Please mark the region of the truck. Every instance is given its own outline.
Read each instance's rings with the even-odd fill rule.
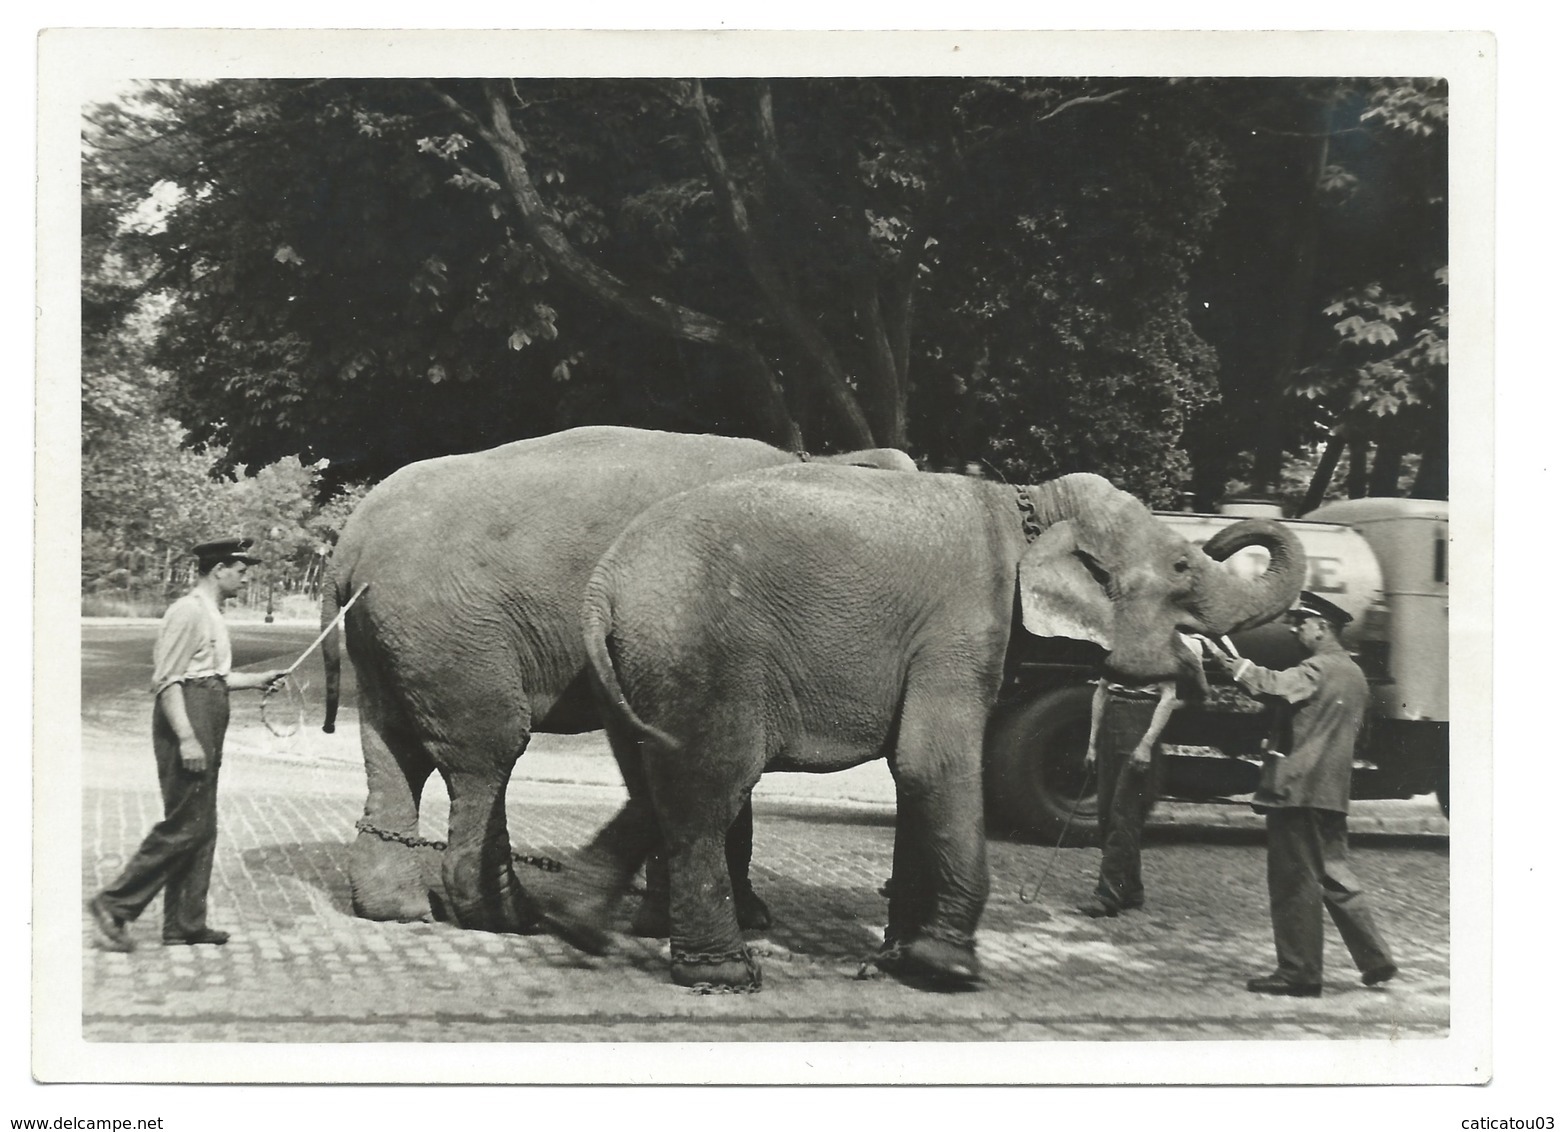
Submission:
[[[1353,615],[1343,641],[1370,681],[1372,701],[1358,739],[1352,779],[1353,798],[1402,799],[1433,793],[1449,817],[1448,598],[1448,502],[1400,498],[1362,498],[1329,503],[1297,519],[1284,519],[1277,505],[1237,500],[1210,514],[1156,512],[1159,518],[1198,546],[1237,518],[1275,517],[1298,534],[1309,560],[1304,588],[1326,597]],[[1008,658],[1004,685],[988,728],[984,751],[986,807],[991,832],[1070,845],[1094,844],[1097,837],[1096,791],[1084,765],[1093,691],[1103,654],[1095,644],[1017,633]],[[1239,801],[1257,788],[1273,707],[1250,698],[1208,660],[1210,693],[1203,703],[1176,711],[1163,734],[1159,800],[1181,802]],[[1284,669],[1299,662],[1304,654],[1280,619],[1235,635],[1232,644],[1255,664]],[[1253,546],[1233,556],[1224,566],[1248,575],[1265,570],[1267,551]]]

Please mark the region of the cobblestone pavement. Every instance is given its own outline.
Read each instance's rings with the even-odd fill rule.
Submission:
[[[1361,806],[1353,818],[1356,868],[1372,893],[1403,974],[1384,988],[1364,989],[1328,923],[1326,992],[1320,1000],[1266,999],[1244,993],[1243,979],[1271,968],[1260,820],[1241,807],[1166,807],[1155,816],[1146,857],[1149,909],[1111,921],[1089,921],[1068,911],[1093,883],[1097,852],[991,841],[992,893],[978,937],[987,982],[974,992],[931,994],[882,977],[855,978],[883,928],[885,904],[875,891],[889,873],[894,822],[889,777],[880,763],[838,776],[770,776],[758,792],[754,879],[773,909],[777,927],[752,939],[766,978],[759,995],[699,996],[667,981],[667,944],[622,937],[616,953],[593,960],[552,939],[467,932],[445,924],[373,924],[351,915],[345,860],[364,791],[352,718],[331,738],[310,730],[278,740],[249,708],[237,708],[220,794],[221,833],[212,892],[213,924],[235,933],[227,947],[159,947],[160,903],[132,927],[140,948],[129,956],[97,950],[84,923],[82,1036],[89,1042],[698,1042],[929,1040],[938,1041],[1443,1037],[1450,1022],[1449,882],[1444,822],[1430,800]],[[616,810],[624,794],[599,736],[537,740],[513,779],[508,809],[515,848],[522,852],[564,858]],[[88,894],[109,880],[160,813],[145,728],[98,715],[84,733],[83,889]],[[426,801],[424,835],[444,836],[444,799],[436,779]],[[541,892],[569,878],[524,868],[523,882]]]

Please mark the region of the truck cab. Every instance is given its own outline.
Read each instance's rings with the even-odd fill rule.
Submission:
[[[1406,798],[1434,791],[1449,812],[1447,541],[1448,505],[1445,501],[1370,498],[1334,502],[1286,524],[1298,534],[1310,561],[1304,588],[1328,597],[1355,617],[1343,640],[1370,680],[1373,702],[1360,736],[1353,783],[1355,798]],[[1088,845],[1096,838],[1095,794],[1083,767],[1092,693],[1102,653],[1092,644],[1015,634],[1004,689],[990,723],[985,750],[986,788],[993,829]],[[1231,800],[1255,791],[1271,709],[1239,691],[1218,669],[1208,667],[1211,694],[1205,703],[1176,712],[1162,736],[1161,798],[1174,801]],[[1275,622],[1236,635],[1234,643],[1242,655],[1268,668],[1287,668],[1303,658],[1286,626]],[[1157,516],[1197,545],[1242,516],[1280,517],[1278,511],[1240,504],[1216,514],[1161,512]],[[1224,566],[1247,575],[1265,570],[1268,555],[1259,547],[1238,552]]]

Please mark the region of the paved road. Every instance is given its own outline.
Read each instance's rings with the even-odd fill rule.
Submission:
[[[666,981],[666,944],[629,939],[606,959],[583,958],[552,938],[467,933],[445,924],[373,924],[351,916],[345,853],[364,795],[353,714],[334,737],[319,733],[318,689],[309,727],[282,739],[262,728],[253,701],[238,696],[221,797],[222,831],[213,890],[214,922],[236,933],[227,948],[165,949],[157,946],[158,904],[133,929],[143,946],[133,955],[83,951],[83,1035],[88,1041],[347,1042],[709,1042],[1251,1038],[1443,1037],[1450,1023],[1449,882],[1444,824],[1432,800],[1364,805],[1354,817],[1357,868],[1376,898],[1404,975],[1386,988],[1361,988],[1339,941],[1328,943],[1327,987],[1321,1000],[1271,1000],[1245,994],[1243,979],[1270,967],[1260,820],[1241,807],[1168,807],[1156,816],[1147,854],[1148,910],[1113,921],[1088,921],[1067,911],[1092,885],[1097,853],[991,841],[992,896],[978,937],[988,981],[976,992],[932,995],[881,977],[856,978],[885,921],[877,889],[889,872],[893,828],[890,779],[880,763],[837,776],[769,776],[758,792],[755,880],[776,913],[777,927],[752,941],[766,973],[758,995],[699,997]],[[160,811],[145,733],[146,696],[104,663],[85,678],[83,882],[85,892],[109,880]],[[540,737],[519,768],[507,806],[517,850],[563,858],[616,810],[623,793],[599,736]],[[123,644],[108,628],[88,631],[83,654],[101,660]],[[444,834],[444,799],[437,781],[426,803],[425,836]],[[305,627],[270,627],[287,659],[314,635]],[[570,879],[529,869],[523,880],[541,891]],[[425,862],[433,881],[439,864],[431,850]]]

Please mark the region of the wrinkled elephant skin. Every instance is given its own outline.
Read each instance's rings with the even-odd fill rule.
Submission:
[[[673,977],[678,983],[754,987],[759,977],[734,917],[722,835],[766,770],[826,772],[885,757],[894,778],[898,804],[883,966],[922,983],[971,984],[981,977],[974,937],[988,893],[981,778],[982,739],[1018,613],[1031,631],[1096,640],[1123,678],[1144,681],[1175,676],[1187,662],[1180,632],[1224,633],[1248,619],[1273,617],[1293,603],[1303,579],[1304,555],[1296,537],[1276,522],[1249,520],[1221,532],[1220,552],[1259,542],[1272,553],[1263,576],[1243,582],[1162,524],[1138,502],[1097,476],[1075,475],[1021,490],[959,476],[855,476],[827,467],[791,467],[736,477],[654,505],[627,528],[592,574],[583,615],[584,644],[631,799],[582,856],[609,887],[622,882],[654,829],[665,839],[670,873]],[[567,937],[606,930],[607,890],[548,909]]]
[[[442,863],[442,898],[452,918],[465,927],[518,932],[537,930],[538,911],[515,874],[504,806],[507,783],[533,732],[576,733],[600,727],[586,676],[579,617],[587,576],[612,541],[647,506],[681,491],[753,469],[799,463],[799,457],[753,440],[591,426],[404,467],[369,493],[347,523],[333,557],[333,579],[322,608],[323,626],[361,585],[369,586],[345,618],[348,650],[357,672],[368,793],[359,835],[349,855],[354,908],[363,917],[387,920],[430,919],[431,911],[415,850],[421,793],[431,772],[439,771],[450,795],[450,827]],[[879,450],[828,459],[906,471],[914,465],[901,451]],[[333,727],[341,672],[334,635],[327,636],[327,731]]]

